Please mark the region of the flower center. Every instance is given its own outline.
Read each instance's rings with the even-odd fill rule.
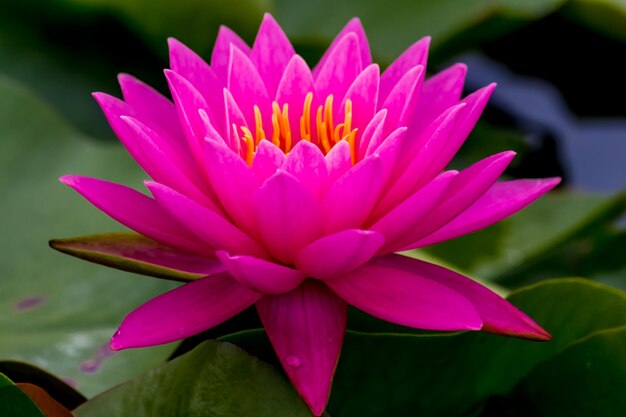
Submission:
[[[352,129],[352,103],[350,99],[346,99],[343,122],[335,125],[333,119],[333,94],[327,97],[324,104],[318,107],[315,119],[315,130],[312,129],[311,108],[313,97],[313,93],[308,93],[305,98],[299,125],[300,140],[306,140],[315,144],[326,154],[338,143],[342,140],[349,142],[352,162],[356,163],[356,148],[355,143],[358,128]],[[289,104],[283,104],[282,109],[278,103],[274,101],[272,105],[271,127],[272,131],[271,137],[267,136],[263,124],[262,114],[258,106],[254,106],[255,125],[254,132],[244,126],[239,127],[242,133],[240,140],[245,148],[244,156],[247,163],[251,165],[258,146],[262,139],[267,139],[286,153],[292,149],[293,143],[291,127],[289,121]],[[239,137],[236,125],[232,124],[233,129],[237,137]]]

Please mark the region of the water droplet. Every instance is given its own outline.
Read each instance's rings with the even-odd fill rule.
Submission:
[[[289,356],[286,358],[286,362],[288,366],[296,368],[301,366],[301,359],[295,356]]]

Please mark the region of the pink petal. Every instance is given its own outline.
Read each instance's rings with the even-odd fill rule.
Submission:
[[[231,58],[227,85],[234,98],[248,123],[248,126],[255,126],[254,105],[258,106],[264,118],[264,125],[266,129],[270,129],[271,123],[267,117],[270,106],[269,96],[263,80],[261,76],[248,56],[234,46],[231,49]]]
[[[249,127],[247,122],[243,114],[236,101],[228,89],[224,89],[223,94],[225,113],[225,125],[227,126],[226,131],[224,136],[227,138],[228,145],[232,151],[238,154],[245,152],[240,136],[242,133],[240,129],[244,126]]]
[[[174,38],[169,38],[168,42],[170,53],[170,66],[173,71],[179,74],[193,85],[202,95],[211,109],[211,114],[216,118],[215,122],[218,129],[224,129],[223,111],[223,102],[221,96],[225,83],[220,80],[206,62],[194,52],[186,46]]]
[[[360,19],[355,17],[356,18],[351,19],[335,38],[322,57],[314,70],[314,74],[316,78],[321,68],[329,58],[333,51],[346,34],[353,33],[358,39],[358,46],[359,44],[361,62],[363,67],[367,67],[372,63],[372,59],[370,50],[368,40]]]
[[[251,196],[258,187],[258,181],[251,169],[241,157],[233,152],[222,143],[207,139],[204,143],[204,153],[206,160],[206,169],[216,194],[225,210],[230,216],[238,227],[255,237],[256,227],[251,202]]]
[[[360,266],[370,260],[384,243],[384,236],[378,232],[355,229],[351,229],[323,237],[308,245],[301,250],[296,259],[296,267],[310,277],[321,279],[331,279],[342,275]]]
[[[297,143],[288,155],[282,169],[291,174],[307,187],[317,200],[325,189],[328,177],[328,171],[325,158],[319,147],[305,140]]]
[[[347,305],[326,288],[323,284],[308,279],[301,286],[289,293],[273,296],[264,296],[257,304],[257,310],[270,340],[290,380],[309,407],[314,416],[321,416],[328,401],[332,380],[342,345],[347,319]]]
[[[131,348],[146,347],[177,341],[194,335],[218,325],[254,304],[262,296],[251,291],[233,279],[226,272],[213,276],[193,281],[159,296],[147,302],[129,314],[122,322],[110,343],[111,349],[116,350]]]
[[[376,154],[369,158],[361,161],[330,186],[321,201],[322,212],[324,217],[324,230],[326,234],[348,229],[359,228],[368,217],[385,185],[387,179],[383,172],[383,164]]]
[[[419,65],[426,67],[430,42],[430,37],[425,37],[413,44],[386,69],[381,76],[380,85],[380,92],[379,101],[384,102],[389,94],[402,77],[412,68]]]
[[[286,158],[283,151],[268,140],[261,140],[257,148],[252,165],[252,170],[256,176],[259,183],[263,183],[268,178],[274,174],[277,170],[283,166]]]
[[[388,110],[385,132],[387,133],[401,126],[408,126],[409,118],[413,115],[419,96],[424,76],[424,67],[420,65],[409,69],[387,96],[382,107]]]
[[[444,111],[457,103],[460,99],[463,89],[465,76],[468,68],[463,64],[455,64],[427,79],[424,83],[417,106],[414,112],[414,123],[410,126],[419,131],[424,129]]]
[[[276,96],[276,100],[281,106],[285,103],[289,105],[288,115],[292,134],[292,140],[297,143],[300,139],[300,117],[302,116],[305,99],[308,93],[313,93],[313,99],[311,109],[315,110],[319,105],[315,91],[313,78],[310,70],[305,61],[299,55],[294,55],[288,64],[283,74],[277,89]]]
[[[230,60],[230,52],[231,46],[232,44],[247,55],[250,55],[250,48],[238,35],[226,26],[220,26],[212,54],[211,61],[211,67],[223,84],[226,84],[228,76],[228,71]]]
[[[118,79],[125,102],[129,104],[137,113],[137,117],[145,123],[158,127],[157,130],[166,132],[168,136],[174,139],[178,139],[178,146],[182,141],[182,132],[175,107],[173,103],[157,91],[151,87],[137,79],[127,74],[119,74]],[[101,105],[103,104],[99,99],[98,101]],[[127,113],[125,114],[133,116],[133,114]]]
[[[151,122],[143,115],[133,107],[127,103],[117,98],[105,93],[94,93],[93,96],[101,108],[108,122],[115,134],[131,154],[137,161],[137,152],[131,152],[130,148],[135,146],[132,142],[136,139],[126,124],[119,118],[122,116],[130,116],[139,120],[143,120],[145,124],[150,124],[153,129],[157,131],[164,144],[159,145],[169,147],[169,152],[176,153],[176,157],[187,162],[187,164],[191,164],[193,160],[189,151],[186,147],[186,143],[181,133],[177,136],[172,136],[168,132],[180,130],[178,120],[176,120],[175,128],[167,130],[159,127],[159,125]]]
[[[427,214],[429,214],[440,201],[452,180],[457,173],[456,171],[449,171],[444,173],[427,185],[412,195],[384,216],[370,227],[371,230],[381,233],[385,238],[385,245],[378,254],[393,252],[413,241],[412,239],[406,240],[407,236],[411,236],[411,232]]]
[[[226,250],[232,253],[260,256],[267,256],[264,250],[257,245],[251,238],[220,215],[169,188],[164,185],[147,181],[146,185],[154,196],[159,205],[190,232],[194,234],[209,246],[217,250]]]
[[[329,185],[333,183],[352,167],[351,151],[350,144],[344,140],[340,140],[326,155],[326,160],[329,173],[328,182]]]
[[[348,33],[340,40],[335,48],[330,53],[328,58],[320,68],[315,84],[316,90],[322,99],[332,94],[337,101],[343,98],[349,87],[360,73],[362,68],[358,40],[357,36],[353,33]]]
[[[508,151],[491,156],[480,161],[462,171],[454,178],[441,202],[426,216],[421,220],[419,225],[412,229],[409,237],[411,242],[403,250],[412,249],[414,244],[451,221],[470,206],[489,190],[510,163],[516,152]]]
[[[189,146],[197,163],[202,167],[204,161],[200,144],[206,133],[206,124],[202,119],[198,111],[200,109],[204,110],[209,116],[212,124],[214,120],[210,109],[206,101],[191,83],[175,72],[170,70],[164,70],[166,77],[179,114],[179,118]]]
[[[319,237],[321,230],[321,217],[319,205],[312,194],[308,191],[306,187],[289,173],[279,169],[274,175],[267,180],[256,192],[253,197],[254,212],[262,240],[275,259],[290,265],[301,248]]]
[[[399,127],[385,136],[384,133],[384,125],[383,128],[383,134],[378,135],[376,131],[374,133],[375,137],[370,140],[365,155],[366,158],[375,153],[380,154],[383,149],[386,149],[388,153],[394,154],[394,159],[402,153],[404,153],[404,147],[398,147],[394,149],[391,145],[394,143],[403,142],[405,136],[408,129],[405,127]]]
[[[139,162],[142,167],[155,181],[163,183],[195,199],[215,211],[220,211],[208,195],[213,195],[207,191],[203,191],[198,187],[203,185],[201,180],[196,173],[188,169],[172,150],[163,141],[158,134],[134,118],[126,116],[121,116],[121,120],[126,123],[134,138],[127,146],[129,153]],[[187,168],[184,173],[180,167]]]
[[[482,229],[498,222],[514,214],[529,205],[545,193],[551,190],[560,182],[560,178],[546,178],[548,179],[526,180],[527,179],[500,182],[495,184],[480,198],[466,210],[453,220],[427,237],[416,243],[420,246],[428,246],[458,237]]]
[[[243,285],[256,292],[264,294],[279,294],[291,291],[301,284],[306,277],[302,272],[273,262],[249,256],[230,256],[226,251],[218,251],[217,256],[232,276]]]
[[[462,295],[428,276],[396,266],[396,257],[392,256],[374,258],[367,264],[339,278],[325,282],[334,292],[353,306],[381,319],[398,324],[421,329],[454,331],[459,330],[481,330],[482,321],[476,308]]]
[[[362,71],[351,85],[346,94],[340,107],[341,109],[345,108],[346,100],[351,99],[353,111],[352,122],[353,128],[357,128],[359,133],[363,133],[370,122],[376,113],[380,71],[378,64],[372,64]]]
[[[482,319],[483,324],[482,331],[498,334],[538,340],[549,340],[551,336],[526,315],[494,292],[470,279],[443,267],[400,255],[389,255],[381,258],[381,262],[397,270],[429,279],[447,287],[461,295],[472,304]]]
[[[358,156],[358,160],[362,159],[370,148],[370,144],[372,144],[372,150],[369,154],[382,143],[384,139],[383,134],[383,130],[385,123],[387,112],[386,108],[381,110],[375,114],[365,129],[359,141]]]
[[[71,175],[60,177],[60,181],[74,189],[96,207],[123,225],[155,241],[203,256],[212,257],[212,252],[208,247],[174,220],[152,199],[132,189],[122,185],[94,178]]]
[[[466,105],[461,104],[449,109],[434,122],[424,134],[426,143],[416,155],[411,149],[416,145],[411,142],[405,150],[405,160],[400,162],[400,166],[396,171],[394,182],[390,186],[383,198],[379,201],[375,210],[375,216],[381,216],[391,210],[405,199],[409,195],[414,192],[440,172],[442,168],[437,172],[429,166],[443,153],[443,149],[449,145],[449,140],[462,116],[462,110]],[[413,157],[407,161],[408,155]],[[414,141],[415,138],[408,138]],[[405,166],[401,166],[404,161]]]
[[[279,82],[284,71],[288,63],[295,54],[295,52],[289,40],[275,19],[267,12],[264,17],[255,40],[250,56],[251,60],[256,67],[264,82],[270,97],[273,97],[276,93]]]

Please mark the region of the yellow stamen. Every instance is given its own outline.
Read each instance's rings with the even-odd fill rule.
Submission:
[[[261,113],[259,108],[256,104],[254,107],[254,113],[256,129],[254,139],[255,137],[255,145],[259,145],[258,144],[261,140],[265,138],[265,133],[263,129],[263,125]]]
[[[272,102],[271,119],[271,137],[267,138],[263,125],[263,120],[261,110],[258,106],[254,106],[254,126],[253,131],[245,126],[240,126],[241,136],[237,130],[236,125],[232,125],[239,151],[248,164],[252,164],[259,143],[264,139],[270,139],[273,144],[287,153],[291,151],[293,145],[291,127],[289,119],[289,106],[285,103],[282,107],[276,102]],[[317,132],[315,143],[327,154],[339,141],[345,140],[349,143],[352,163],[355,164],[357,159],[356,144],[357,129],[352,129],[353,108],[351,100],[346,100],[345,105],[343,122],[335,126],[333,118],[333,96],[329,95],[322,105],[318,106],[315,116],[315,121]],[[313,138],[311,124],[311,110],[313,98],[313,93],[308,93],[304,99],[303,112],[299,120],[300,139],[312,142]]]
[[[282,118],[284,125],[285,150],[285,152],[289,152],[291,150],[292,142],[290,126],[288,114],[288,103],[283,104]]]

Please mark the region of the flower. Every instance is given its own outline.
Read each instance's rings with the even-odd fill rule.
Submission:
[[[226,27],[220,29],[209,65],[177,40],[169,39],[171,69],[164,71],[174,103],[125,73],[119,76],[124,101],[103,93],[94,94],[114,131],[132,156],[153,180],[145,182],[152,198],[114,182],[71,175],[60,179],[112,218],[149,239],[172,248],[169,253],[179,269],[208,274],[153,299],[127,315],[111,342],[112,349],[142,347],[174,341],[199,333],[254,305],[288,377],[316,417],[324,413],[345,330],[348,304],[387,321],[416,328],[451,331],[475,330],[539,340],[549,340],[549,334],[516,308],[491,291],[456,272],[394,253],[430,245],[484,228],[520,210],[559,183],[558,179],[496,181],[513,158],[513,151],[493,155],[459,172],[445,169],[476,123],[495,85],[490,85],[460,99],[466,67],[458,63],[424,81],[429,37],[412,44],[384,73],[372,61],[365,33],[358,19],[350,20],[312,71],[298,55],[275,20],[266,14],[252,48]]]

